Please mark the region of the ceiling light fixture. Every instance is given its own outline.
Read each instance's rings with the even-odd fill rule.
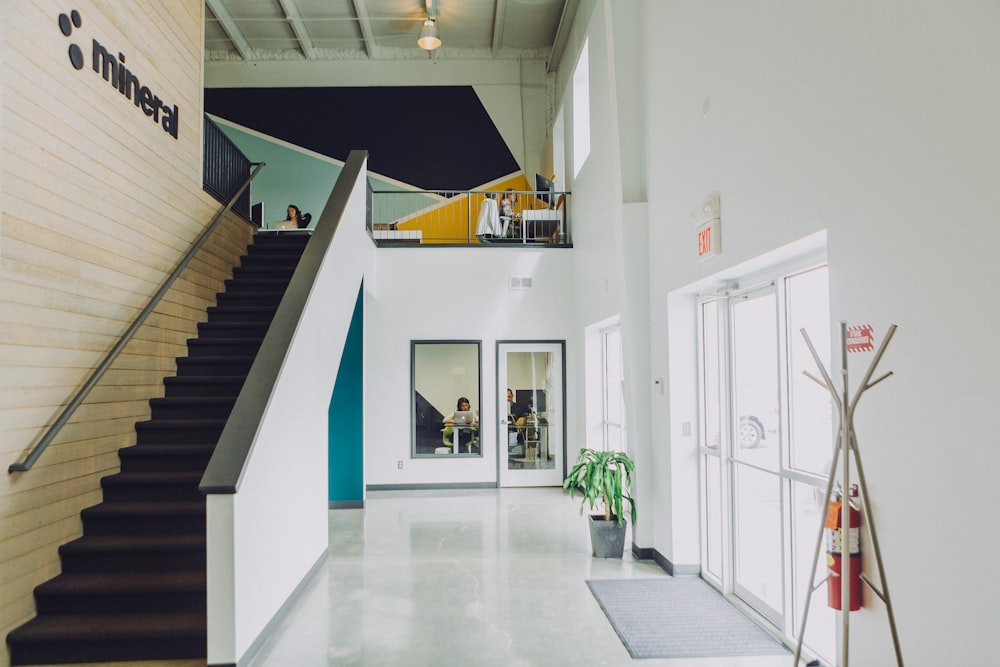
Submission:
[[[432,51],[440,47],[442,43],[441,39],[439,38],[435,20],[431,18],[427,18],[423,23],[417,43],[420,48],[430,51]]]

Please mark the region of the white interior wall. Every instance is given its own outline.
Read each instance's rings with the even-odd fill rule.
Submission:
[[[496,341],[567,340],[567,351],[582,346],[572,324],[574,292],[571,269],[571,252],[549,249],[527,250],[478,248],[469,250],[423,248],[415,249],[392,248],[379,251],[376,258],[378,288],[366,302],[365,387],[366,413],[393,417],[367,420],[365,432],[365,475],[368,486],[496,482],[497,431],[484,425],[498,424]],[[410,340],[482,340],[482,400],[481,413],[483,453],[482,458],[411,459],[411,415]],[[526,290],[508,289],[509,277],[532,277],[533,288]],[[575,384],[578,368],[567,366],[567,392],[571,401],[577,392]],[[579,430],[572,420],[567,429],[567,441],[572,444]]]
[[[1000,135],[990,130],[1000,108],[995,36],[1000,30],[1000,11],[994,3],[871,3],[740,5],[722,2],[645,2],[648,75],[647,136],[650,183],[650,256],[652,373],[672,377],[668,393],[687,390],[690,378],[674,381],[664,343],[682,323],[665,320],[671,292],[817,231],[828,230],[832,320],[874,325],[880,341],[890,322],[900,327],[879,369],[895,375],[862,398],[856,424],[906,664],[980,664],[998,651],[991,601],[1000,590],[1000,578],[992,566],[998,551],[988,494],[1000,455],[986,416],[1000,398],[992,327],[997,321],[987,289],[996,273],[992,251],[1000,234],[992,221],[1000,195],[992,180],[1000,165]],[[851,616],[851,665],[893,664],[883,605],[868,594],[865,608]],[[695,255],[693,211],[712,191],[722,194],[723,255],[700,265]],[[656,516],[656,547],[670,558],[692,552],[685,532],[671,525],[669,513]],[[666,432],[654,428],[656,444],[683,453],[676,424],[697,418],[671,412]],[[677,488],[690,484],[689,471],[672,468],[663,485]],[[851,355],[851,378],[857,383],[872,355]],[[866,568],[874,572],[870,545],[865,546]]]
[[[328,547],[328,410],[361,278],[373,270],[375,250],[365,228],[366,180],[362,169],[337,231],[336,239],[321,266],[271,394],[237,494],[210,497],[208,519],[209,554],[221,547],[221,556],[209,558],[209,664],[227,664],[243,658],[265,628]]]

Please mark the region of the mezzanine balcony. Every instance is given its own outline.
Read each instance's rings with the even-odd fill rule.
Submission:
[[[369,191],[368,229],[377,246],[487,246],[572,248],[569,212],[571,193],[546,191]]]

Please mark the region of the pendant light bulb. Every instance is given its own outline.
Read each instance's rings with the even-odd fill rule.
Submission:
[[[435,19],[427,18],[424,22],[417,43],[420,48],[430,51],[432,51],[440,47],[442,43],[437,31]]]

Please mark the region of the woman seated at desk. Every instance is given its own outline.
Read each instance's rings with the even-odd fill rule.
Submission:
[[[275,222],[272,229],[285,230],[293,230],[305,227],[304,221],[304,217],[297,205],[289,205],[287,208],[287,219]]]
[[[456,411],[444,417],[443,422],[445,426],[443,433],[444,442],[453,448],[453,453],[459,453],[464,444],[467,453],[473,453],[474,446],[478,452],[478,411],[473,411],[469,399],[465,397],[460,397],[457,402]],[[453,439],[449,439],[453,434]]]

